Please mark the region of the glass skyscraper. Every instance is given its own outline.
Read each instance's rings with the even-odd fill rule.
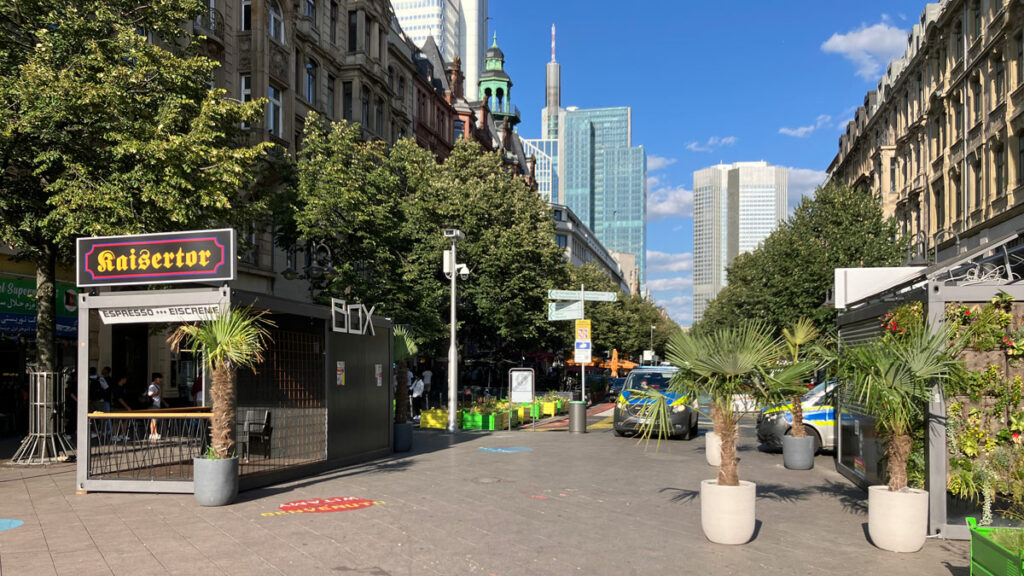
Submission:
[[[646,159],[643,146],[631,146],[631,109],[626,107],[582,110],[569,108],[565,110],[560,138],[560,157],[557,162],[558,180],[558,194],[580,219],[595,233],[602,244],[610,251],[632,254],[636,256],[638,283],[642,292],[646,285]]]
[[[717,165],[694,172],[694,301],[693,322],[700,321],[709,303],[727,283],[726,268],[738,254],[754,250],[778,225],[787,216],[788,172],[787,168],[771,166],[763,161]]]

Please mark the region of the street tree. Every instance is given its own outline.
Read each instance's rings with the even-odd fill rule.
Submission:
[[[0,3],[0,238],[37,267],[38,326],[37,338],[39,370],[56,370],[55,267],[72,257],[75,237],[184,229],[251,218],[262,204],[243,195],[264,153],[264,147],[238,145],[240,125],[259,121],[260,102],[243,104],[225,99],[223,91],[209,90],[208,83],[216,63],[198,54],[199,39],[181,26],[201,14],[204,5],[196,0],[166,0],[140,3],[134,0],[24,0]]]
[[[805,197],[790,218],[784,222],[754,252],[737,256],[727,269],[728,285],[709,306],[702,320],[693,329],[707,334],[714,328],[736,326],[742,319],[754,319],[768,322],[777,332],[804,317],[811,319],[819,330],[826,331],[834,325],[835,311],[823,305],[832,286],[835,268],[900,265],[905,255],[906,240],[900,237],[895,220],[884,216],[878,197],[867,192],[836,183],[830,183],[817,189],[813,198]]]

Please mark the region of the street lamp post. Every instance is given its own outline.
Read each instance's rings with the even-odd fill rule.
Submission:
[[[456,412],[457,402],[457,359],[456,336],[457,317],[456,312],[456,279],[458,275],[464,279],[468,278],[468,268],[463,264],[457,264],[456,253],[456,242],[465,239],[465,235],[457,229],[444,229],[444,237],[451,239],[451,248],[445,259],[443,268],[450,279],[450,344],[448,362],[448,422],[447,431],[454,434],[457,430]]]

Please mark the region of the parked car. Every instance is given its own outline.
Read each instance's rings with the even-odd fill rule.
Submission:
[[[689,395],[668,391],[669,382],[679,369],[669,366],[645,366],[636,368],[628,375],[618,396],[614,410],[613,426],[615,434],[619,436],[637,432],[644,423],[640,417],[641,407],[651,400],[636,397],[632,392],[643,389],[651,389],[664,392],[670,406],[670,415],[671,429],[660,431],[664,436],[691,439],[698,435],[698,415],[696,398]]]
[[[609,378],[608,390],[605,399],[606,402],[615,402],[622,390],[626,379],[625,377],[616,377],[614,378]]]
[[[821,449],[834,449],[835,412],[833,402],[833,393],[838,381],[830,380],[819,384],[807,392],[802,398],[803,423],[808,433],[815,437],[815,452]],[[781,450],[782,446],[782,437],[789,434],[792,426],[792,403],[776,405],[765,409],[758,416],[757,434],[759,442],[767,448]]]

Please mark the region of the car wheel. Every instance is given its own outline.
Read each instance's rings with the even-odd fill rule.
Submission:
[[[621,430],[615,427],[614,432],[615,436],[619,437],[623,437],[626,436],[626,432]]]
[[[689,434],[689,439],[697,438],[699,435],[699,417],[694,419]]]
[[[820,435],[817,430],[810,426],[805,425],[806,434],[814,438],[814,454],[817,455],[821,451],[822,445],[822,441]]]

